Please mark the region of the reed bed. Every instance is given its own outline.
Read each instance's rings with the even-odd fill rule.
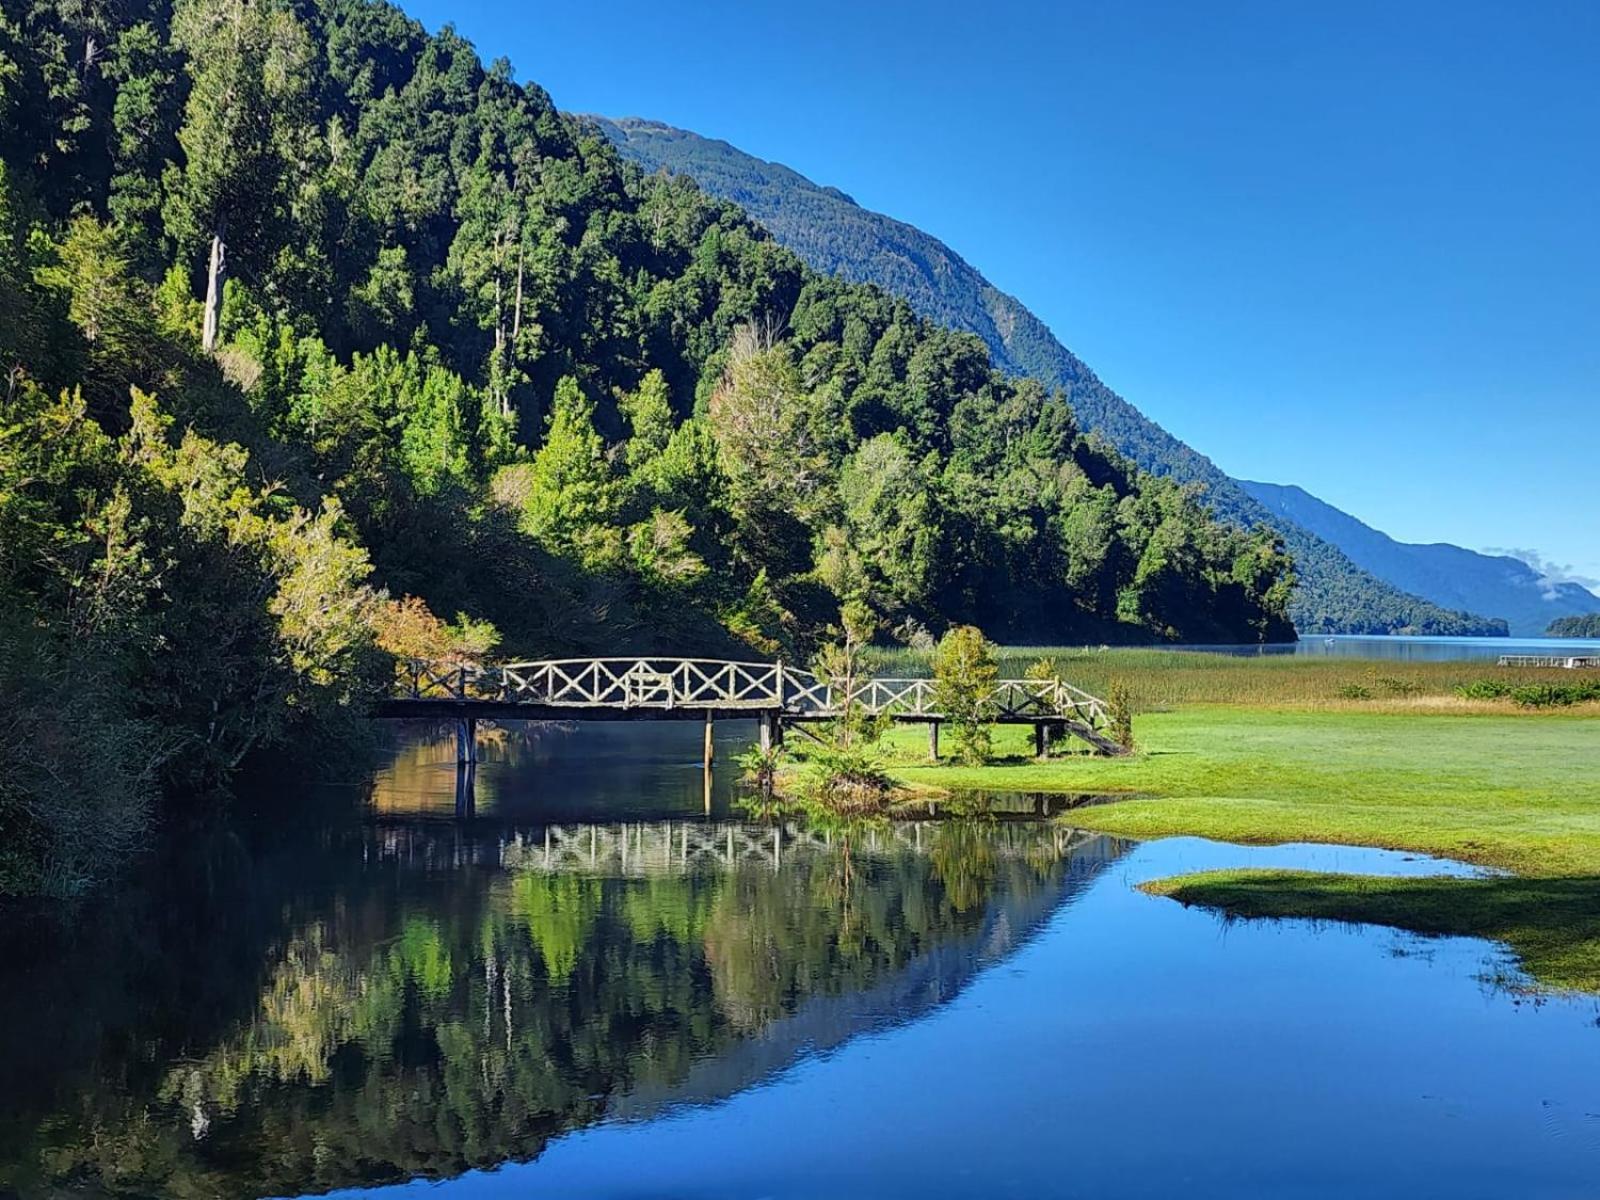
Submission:
[[[1570,681],[1575,672],[1558,668],[1502,668],[1489,661],[1406,661],[1284,654],[1249,656],[1155,648],[1078,648],[1041,646],[999,648],[1001,677],[1021,677],[1037,660],[1048,660],[1057,676],[1093,694],[1107,696],[1114,681],[1126,684],[1138,711],[1160,711],[1187,704],[1218,704],[1351,710],[1403,708],[1411,711],[1441,709],[1462,712],[1502,713],[1519,710],[1508,700],[1465,700],[1455,689],[1488,678],[1515,686]],[[880,674],[918,676],[930,674],[930,653],[906,649],[879,651],[875,667]]]

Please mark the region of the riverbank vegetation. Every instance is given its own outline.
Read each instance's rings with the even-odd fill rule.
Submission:
[[[0,820],[25,855],[0,868],[0,890],[72,890],[94,879],[125,847],[116,796],[149,796],[148,779],[193,794],[216,785],[261,748],[345,730],[391,674],[391,655],[495,643],[517,657],[640,650],[807,657],[845,601],[867,605],[887,635],[906,639],[976,621],[996,635],[1129,641],[1286,639],[1292,572],[1274,537],[1220,525],[1179,485],[1141,473],[1082,433],[1063,398],[992,369],[981,341],[933,326],[877,290],[815,275],[733,207],[707,199],[688,181],[627,168],[604,137],[446,29],[437,36],[385,3],[185,0],[90,6],[44,1],[0,22],[0,603],[7,634],[44,647],[0,676],[0,707],[65,730],[59,695],[137,746],[101,761],[102,795],[66,820],[23,773],[0,781]],[[27,735],[62,779],[83,744],[30,732],[0,725],[0,755]]]
[[[1500,678],[1487,678],[1456,687],[1457,694],[1468,700],[1508,700],[1523,708],[1567,707],[1600,700],[1600,678],[1522,683],[1513,683]]]

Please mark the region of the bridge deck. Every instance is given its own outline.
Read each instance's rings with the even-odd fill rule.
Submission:
[[[767,715],[777,716],[786,724],[817,723],[837,719],[838,713],[811,709],[786,709],[771,705],[679,705],[672,708],[617,705],[569,705],[472,698],[425,698],[393,697],[378,701],[372,715],[388,719],[454,719],[464,716],[495,720],[573,721],[699,721],[709,716],[715,720],[754,720]],[[983,719],[990,724],[1030,725],[1072,719],[1070,715],[1058,716],[1047,713],[998,712]],[[911,724],[944,723],[949,719],[944,713],[931,711],[894,711],[878,714],[893,722]]]

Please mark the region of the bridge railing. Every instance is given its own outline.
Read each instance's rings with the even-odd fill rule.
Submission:
[[[409,662],[405,698],[416,700],[476,700],[550,707],[701,709],[771,711],[816,718],[839,715],[847,706],[843,688],[811,672],[776,663],[757,663],[716,660],[619,657],[485,664]],[[1077,720],[1097,729],[1107,724],[1107,707],[1102,700],[1060,680],[999,680],[981,701],[987,715],[996,720]],[[870,678],[852,687],[848,699],[873,714],[910,719],[944,720],[935,681],[927,678]]]
[[[792,698],[808,698],[815,682],[805,672],[785,689],[785,676],[794,675],[780,664],[691,659],[593,658],[473,665],[442,664],[414,661],[407,665],[408,699],[470,699],[557,706],[612,708],[654,707],[767,709],[782,706],[785,692]]]
[[[1499,655],[1497,665],[1503,667],[1579,669],[1584,668],[1600,668],[1600,655]]]
[[[1106,720],[1106,707],[1102,700],[1059,680],[999,680],[979,702],[990,717],[1001,720],[1070,718],[1080,720],[1098,729]],[[927,678],[876,678],[866,681],[851,692],[855,702],[873,714],[934,719],[944,718],[935,681]],[[836,690],[824,684],[825,707],[832,712],[839,699]]]

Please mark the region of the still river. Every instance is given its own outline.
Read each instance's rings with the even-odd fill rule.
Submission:
[[[310,789],[258,783],[232,822],[174,837],[112,895],[57,918],[8,922],[0,951],[0,1196],[284,1196],[375,1189],[379,1195],[695,1197],[1589,1197],[1600,1195],[1600,1005],[1592,998],[1530,996],[1495,945],[1309,922],[1231,923],[1134,890],[1140,881],[1199,867],[1251,864],[1402,873],[1460,871],[1452,865],[1388,852],[1308,846],[1245,848],[1182,838],[1137,844],[1078,831],[1059,800],[977,798],[864,830],[759,821],[737,806],[731,765],[702,777],[698,725],[512,726],[484,748],[471,818],[458,818],[450,744],[408,735],[375,780]],[[725,764],[752,733],[727,723],[719,750]]]

